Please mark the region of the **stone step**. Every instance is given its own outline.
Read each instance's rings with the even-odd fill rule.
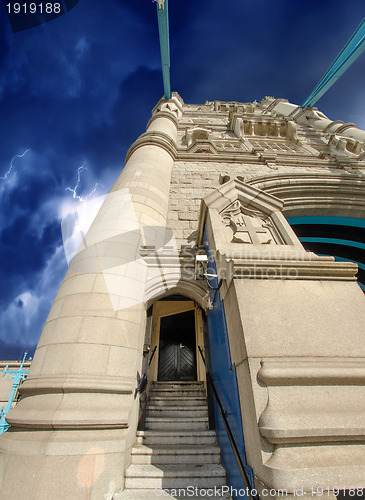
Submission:
[[[153,430],[193,430],[203,430],[208,429],[209,426],[208,417],[199,417],[194,419],[188,420],[184,418],[173,418],[151,417],[147,416],[145,423],[146,429]]]
[[[158,392],[169,392],[177,394],[184,393],[192,393],[190,394],[198,393],[205,394],[204,384],[200,382],[191,383],[181,382],[154,382],[151,388],[151,393]]]
[[[190,498],[194,499],[207,498],[208,488],[217,488],[221,493],[226,484],[226,472],[220,461],[220,449],[217,444],[215,431],[209,430],[208,423],[208,410],[203,382],[155,382],[152,387],[146,413],[146,431],[137,431],[137,442],[132,450],[131,463],[126,472],[125,489],[119,496],[114,496],[114,500],[131,499],[139,500],[148,499],[152,500],[158,496],[171,499]],[[228,500],[229,495],[215,494],[209,489],[209,498],[223,498]]]
[[[159,389],[152,389],[150,392],[150,398],[161,397],[159,398],[170,397],[181,398],[198,397],[202,398],[206,397],[205,391],[200,389],[192,389],[184,388],[178,390],[166,388],[161,388]]]
[[[152,431],[146,430],[137,432],[137,443],[148,445],[163,445],[165,444],[174,446],[175,445],[187,445],[191,444],[202,445],[212,445],[217,443],[215,431],[210,430],[198,431],[186,431],[160,430]]]
[[[198,488],[188,489],[180,489],[176,490],[175,488],[167,489],[162,489],[159,488],[155,489],[128,489],[113,495],[112,500],[156,500],[156,498],[160,498],[170,500],[187,500],[214,499],[218,498],[221,500],[231,500],[229,493],[225,493],[226,489],[222,491],[222,489],[217,489],[217,491],[203,490]]]
[[[170,387],[176,389],[183,388],[181,387],[193,388],[195,387],[200,388],[204,388],[204,382],[192,381],[154,381],[152,385],[153,388],[158,387]]]
[[[179,407],[183,406],[187,402],[191,406],[206,406],[206,397],[198,397],[200,396],[185,398],[187,397],[183,397],[179,398],[174,396],[170,397],[166,396],[167,397],[151,397],[149,400],[149,406],[168,406],[175,407],[175,406]]]
[[[153,446],[153,447],[142,445],[137,446],[132,449],[132,464],[189,464],[220,464],[220,448],[216,445],[208,445],[198,446],[193,444],[191,445],[174,445],[173,447],[161,446]]]
[[[183,419],[188,419],[204,417],[208,418],[208,413],[207,406],[195,406],[174,407],[163,406],[163,407],[148,405],[147,412],[148,418],[156,417],[157,418],[172,418],[179,417]]]
[[[136,488],[146,489],[157,488],[180,488],[197,487],[201,489],[206,488],[223,487],[226,483],[226,472],[222,465],[218,464],[196,465],[159,465],[158,467],[154,465],[137,465],[131,464],[126,472],[125,489]]]

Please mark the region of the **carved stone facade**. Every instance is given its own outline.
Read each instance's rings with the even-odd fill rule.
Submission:
[[[231,243],[264,244],[280,244],[280,238],[269,217],[263,213],[252,209],[238,201],[231,203],[231,205],[221,212],[221,216],[226,227],[233,231]]]
[[[194,300],[208,316],[212,305],[205,282],[194,279],[195,254],[204,252],[206,241],[217,265],[229,270],[219,292],[226,319],[231,359],[236,371],[248,465],[254,470],[256,488],[286,489],[290,495],[297,489],[326,488],[362,486],[365,475],[364,367],[365,347],[361,333],[365,322],[365,298],[356,281],[357,265],[306,252],[286,219],[291,216],[324,215],[365,218],[365,133],[352,124],[331,121],[315,108],[303,109],[283,99],[265,98],[260,103],[208,102],[204,105],[187,105],[176,92],[170,101],[160,100],[145,131],[129,149],[125,167],[87,235],[94,245],[104,245],[105,268],[69,269],[47,320],[27,379],[22,388],[22,401],[9,413],[10,431],[0,438],[0,498],[105,499],[123,487],[138,422],[139,396],[135,397],[137,374],[142,372],[148,308],[163,298],[179,295]],[[125,305],[135,273],[126,264],[122,271],[115,263],[125,232],[134,230],[140,258],[137,291],[133,296],[133,304]],[[81,249],[75,261],[86,262]],[[14,477],[23,477],[14,492]]]

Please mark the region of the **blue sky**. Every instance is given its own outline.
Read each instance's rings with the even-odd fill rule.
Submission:
[[[81,201],[76,197],[98,196],[107,193],[123,168],[126,151],[132,142],[144,131],[152,109],[163,93],[156,14],[156,7],[151,0],[80,0],[77,6],[67,14],[42,26],[12,34],[4,5],[0,5],[0,205],[0,359],[19,359],[26,348],[33,353],[54,298],[67,268],[61,233],[61,217]],[[171,86],[188,103],[200,103],[215,99],[247,102],[261,99],[266,95],[285,98],[299,105],[307,97],[365,15],[364,0],[239,0],[228,2],[213,0],[170,0]],[[330,118],[355,123],[365,130],[365,53],[316,105]],[[79,186],[73,196],[81,166]]]

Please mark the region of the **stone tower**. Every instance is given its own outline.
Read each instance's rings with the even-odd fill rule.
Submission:
[[[0,438],[0,499],[103,499],[124,487],[124,472],[129,464],[140,412],[140,397],[136,389],[154,349],[156,353],[148,371],[148,384],[158,378],[159,331],[164,303],[178,314],[186,308],[194,311],[197,344],[210,359],[210,370],[223,399],[231,390],[236,394],[239,414],[232,424],[244,439],[247,464],[253,472],[256,488],[287,489],[289,494],[302,487],[308,494],[320,488],[360,486],[365,476],[364,419],[365,346],[362,333],[365,322],[365,299],[356,279],[357,265],[306,251],[286,219],[290,217],[319,216],[365,218],[365,133],[354,125],[330,120],[314,108],[303,108],[268,96],[259,103],[208,102],[204,105],[186,105],[176,92],[170,100],[160,100],[145,131],[128,150],[125,167],[106,199],[71,264],[58,293],[41,336],[28,377],[21,390],[22,400],[7,416],[12,428]],[[208,272],[221,278],[221,289],[209,292],[209,279],[196,279],[196,255],[209,254]],[[197,351],[196,379],[205,382],[205,369]],[[223,343],[229,347],[223,354]]]

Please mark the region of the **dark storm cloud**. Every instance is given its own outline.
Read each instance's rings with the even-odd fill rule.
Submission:
[[[141,124],[134,120],[135,126],[125,127],[125,110],[133,116],[140,113],[147,115],[162,92],[157,93],[159,54],[156,24],[152,21],[155,17],[155,6],[151,6],[151,22],[143,18],[126,5],[122,10],[116,1],[108,0],[102,3],[90,1],[76,7],[72,13],[41,27],[13,35],[1,17],[1,37],[5,39],[0,48],[0,126],[3,131],[3,139],[0,146],[0,178],[8,170],[11,159],[31,147],[31,151],[20,161],[17,157],[10,176],[0,181],[0,216],[1,300],[0,335],[26,347],[37,341],[57,289],[66,269],[61,237],[59,209],[63,200],[72,200],[72,193],[66,190],[67,186],[74,188],[77,182],[77,169],[85,163],[87,170],[83,171],[76,194],[86,196],[98,180],[109,189],[123,163],[123,159],[130,142],[141,132]],[[136,79],[139,75],[150,81],[150,98],[138,87],[141,93],[133,109],[129,101],[137,99]],[[0,357],[7,357],[6,352],[15,352],[9,343],[0,346]],[[150,48],[148,62],[142,71],[146,46]],[[131,36],[135,39],[131,51]]]
[[[88,157],[96,164],[105,166],[117,162],[119,170],[123,164],[125,155],[130,145],[141,133],[145,132],[146,125],[151,116],[151,110],[162,96],[162,78],[160,69],[151,69],[145,66],[137,68],[126,77],[116,90],[118,96],[115,102],[107,124],[101,123],[92,128],[88,128],[88,132],[80,141],[81,147],[88,152]]]
[[[5,264],[1,267],[0,274],[0,281],[2,284],[0,294],[0,305],[4,305],[10,301],[20,292],[19,285],[29,290],[37,287],[37,282],[36,278],[39,272],[43,270],[47,262],[54,252],[57,247],[62,244],[59,223],[56,219],[47,224],[39,235],[37,230],[29,227],[28,216],[19,216],[12,224],[2,231],[0,237],[1,241],[0,246],[0,259]],[[15,286],[15,290],[12,284],[13,282]]]
[[[23,345],[19,343],[13,343],[4,341],[0,339],[0,353],[4,354],[2,360],[10,361],[15,360],[21,361],[23,358],[25,350]],[[27,359],[33,355],[36,345],[29,345]]]

